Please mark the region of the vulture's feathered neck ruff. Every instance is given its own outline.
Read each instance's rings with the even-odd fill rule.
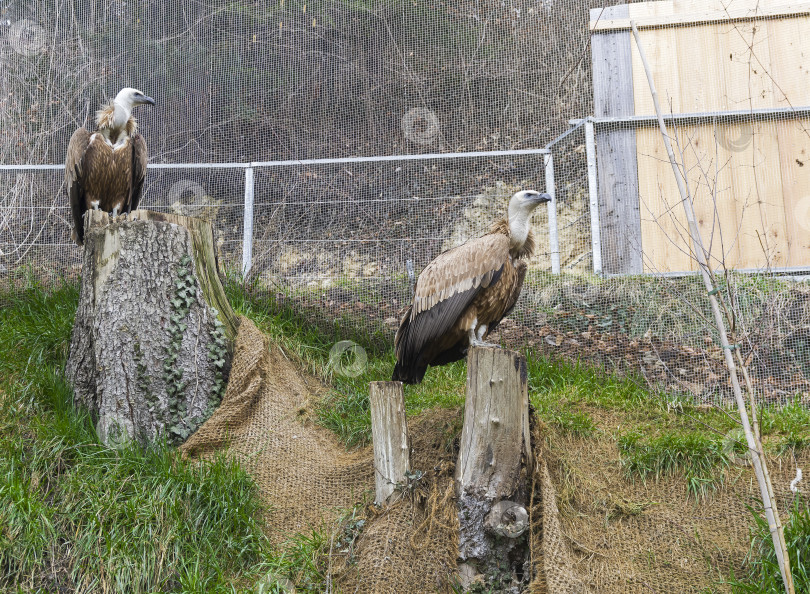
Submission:
[[[500,233],[509,237],[509,255],[517,260],[531,257],[534,251],[535,243],[530,224],[531,217],[536,207],[540,204],[550,200],[550,195],[529,191],[522,191],[513,195],[509,202],[507,217],[496,222],[490,228],[490,233]]]
[[[99,110],[96,113],[96,124],[99,132],[109,144],[115,146],[122,142],[127,137],[134,135],[137,131],[137,120],[132,114],[133,107],[144,104],[154,104],[154,100],[136,89],[124,88],[118,94]]]
[[[510,238],[510,248],[509,253],[512,258],[520,259],[529,258],[533,255],[535,247],[535,242],[533,234],[530,228],[522,239],[514,235],[508,219],[502,219],[490,225],[489,234],[499,233],[506,235]]]
[[[137,121],[130,111],[119,105],[115,101],[111,99],[109,103],[96,112],[96,121],[98,132],[103,135],[108,142],[113,145],[117,144],[122,137],[131,136],[137,131]]]

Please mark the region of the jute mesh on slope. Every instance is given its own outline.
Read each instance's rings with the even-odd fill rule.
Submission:
[[[230,379],[220,408],[181,448],[185,456],[200,456],[225,446],[245,462],[270,507],[269,523],[273,540],[279,544],[296,532],[309,533],[314,527],[336,528],[340,513],[363,501],[363,491],[373,490],[373,464],[371,448],[347,452],[329,431],[305,421],[310,399],[323,389],[316,379],[309,378],[276,347],[272,346],[250,320],[242,318],[236,343]],[[452,422],[460,416],[460,411],[437,410],[412,422],[413,467],[426,470],[424,478],[398,493],[398,501],[383,512],[369,518],[352,555],[335,554],[330,572],[343,591],[374,592],[424,592],[448,590],[455,567],[457,521],[452,486],[452,442],[458,427]],[[341,546],[336,535],[335,551]]]
[[[537,441],[546,464],[542,485],[544,495],[542,551],[544,576],[548,592],[648,593],[730,591],[721,581],[734,572],[738,577],[745,574],[744,561],[750,546],[752,517],[745,504],[760,510],[762,506],[753,469],[744,463],[728,467],[724,485],[700,500],[688,495],[682,476],[645,481],[628,479],[620,466],[619,452],[609,432],[619,426],[620,419],[604,413],[598,421],[603,437],[569,438],[543,430],[544,438]],[[789,455],[768,462],[783,522],[793,496],[788,487],[798,467],[805,467],[810,459],[810,453],[806,452],[795,458]]]
[[[243,461],[256,480],[270,509],[271,538],[279,544],[297,531],[306,534],[320,527],[332,535],[329,558],[323,562],[335,592],[450,592],[455,582],[458,521],[452,481],[462,410],[433,410],[408,420],[412,446],[411,468],[425,474],[396,493],[396,502],[382,510],[365,506],[365,525],[346,542],[346,526],[338,525],[341,514],[367,499],[373,485],[371,448],[347,452],[330,432],[306,420],[310,401],[324,390],[319,381],[309,377],[243,317],[237,341],[230,380],[221,408],[181,447],[186,456],[201,456],[226,447]],[[734,570],[739,576],[749,544],[750,515],[745,504],[756,506],[757,488],[752,470],[744,464],[730,467],[724,488],[699,501],[687,496],[682,478],[633,482],[623,474],[616,445],[610,434],[624,419],[591,410],[602,432],[598,437],[566,438],[536,422],[533,432],[535,460],[530,536],[533,576],[529,591],[536,593],[700,592],[709,587],[723,591],[718,581]],[[810,462],[810,452],[796,460],[770,461],[773,480],[782,511],[791,495],[787,489],[797,467]]]
[[[242,460],[255,479],[270,508],[271,539],[280,543],[293,534],[334,523],[341,511],[350,508],[373,481],[372,469],[367,452],[346,452],[329,431],[305,422],[302,416],[307,410],[315,385],[277,347],[273,347],[249,319],[241,318],[229,382],[221,405],[214,414],[182,447],[184,456],[197,455],[225,446]]]
[[[450,592],[455,579],[458,538],[458,522],[453,480],[455,453],[453,441],[460,423],[461,411],[457,410],[434,410],[408,422],[412,449],[411,469],[423,471],[424,476],[395,494],[395,503],[378,512],[370,507],[368,524],[358,540],[355,555],[355,562],[345,564],[338,580],[341,591],[349,592]]]

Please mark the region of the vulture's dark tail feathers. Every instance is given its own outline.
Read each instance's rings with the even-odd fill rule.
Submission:
[[[392,381],[400,381],[407,384],[416,384],[421,382],[426,372],[427,366],[421,367],[416,363],[413,350],[410,345],[411,315],[412,309],[410,306],[403,316],[395,340],[395,349],[397,360],[392,376]]]
[[[415,366],[408,368],[404,366],[399,362],[397,362],[394,369],[392,377],[392,381],[400,381],[406,384],[417,384],[421,382],[426,372],[427,366],[423,367],[417,367]]]

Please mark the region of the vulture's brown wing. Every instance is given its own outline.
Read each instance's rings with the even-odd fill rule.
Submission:
[[[137,210],[141,196],[147,167],[147,148],[144,138],[137,132],[131,137],[132,147],[132,183],[131,196],[127,211]]]
[[[412,358],[427,345],[448,332],[480,290],[497,281],[509,256],[509,238],[502,234],[490,234],[470,241],[441,254],[424,269],[417,280],[413,304],[395,337],[395,349],[399,360]]]
[[[65,181],[74,225],[73,238],[80,246],[83,242],[83,215],[86,209],[86,204],[84,198],[83,175],[83,160],[90,141],[90,133],[82,127],[75,131],[69,142],[65,163]]]

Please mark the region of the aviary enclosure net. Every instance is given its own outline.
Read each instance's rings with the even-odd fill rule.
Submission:
[[[615,5],[603,0],[422,0],[130,1],[5,0],[0,5],[0,282],[13,290],[32,276],[48,282],[80,274],[80,249],[70,242],[70,217],[61,168],[70,134],[80,125],[91,125],[95,109],[124,86],[136,86],[158,103],[135,112],[150,154],[142,207],[208,218],[214,226],[220,265],[228,274],[242,275],[316,324],[388,349],[415,275],[439,252],[480,234],[505,211],[506,199],[520,188],[554,192],[553,208],[538,210],[533,220],[538,247],[518,305],[495,337],[501,344],[606,367],[645,382],[665,399],[727,404],[733,398],[673,176],[655,121],[651,97],[628,21],[636,20],[695,209],[706,252],[735,322],[734,338],[760,398],[769,405],[807,399],[810,382],[810,289],[803,280],[810,263],[810,20],[804,7],[761,1],[706,2],[679,0]]]

